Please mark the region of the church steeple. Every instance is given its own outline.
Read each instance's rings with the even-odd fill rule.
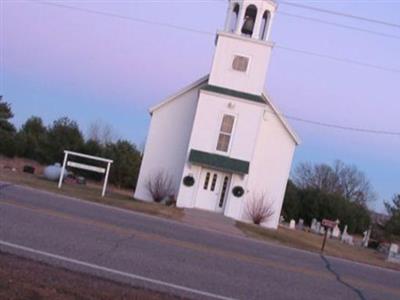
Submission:
[[[218,31],[217,46],[210,77],[210,84],[219,86],[248,93],[260,95],[263,90],[267,68],[269,63],[270,54],[273,44],[269,40],[272,20],[277,6],[275,2],[271,0],[229,0],[229,5],[224,30],[219,32]]]
[[[248,0],[230,0],[225,26],[225,31],[238,34],[265,41],[269,38],[270,27],[272,18],[276,9],[276,5],[273,1],[263,0],[254,1]]]

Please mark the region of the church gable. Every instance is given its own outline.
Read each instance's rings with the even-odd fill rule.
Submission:
[[[176,100],[184,98],[185,94],[189,94],[190,92],[195,91],[197,92],[201,87],[207,84],[209,76],[208,75],[201,78],[174,94],[169,97],[160,103],[150,108],[149,111],[151,115],[156,111],[173,102]]]

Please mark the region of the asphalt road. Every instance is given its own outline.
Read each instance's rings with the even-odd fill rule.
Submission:
[[[360,264],[307,252],[269,244],[240,237],[231,236],[195,228],[177,222],[91,203],[28,188],[10,185],[0,184],[0,250],[43,261],[56,265],[143,287],[193,299],[400,299],[400,272]]]

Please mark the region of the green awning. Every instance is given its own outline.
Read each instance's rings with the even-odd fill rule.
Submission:
[[[234,90],[221,87],[212,85],[207,85],[200,89],[203,90],[213,92],[226,95],[243,99],[265,104],[266,103],[264,98],[260,95],[261,96],[258,95],[241,92]]]
[[[214,154],[192,149],[189,155],[189,161],[196,164],[213,168],[231,173],[248,174],[249,168],[249,162],[237,159],[230,158],[222,155]]]

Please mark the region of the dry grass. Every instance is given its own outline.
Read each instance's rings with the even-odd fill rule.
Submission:
[[[319,253],[322,245],[323,236],[316,235],[305,231],[287,229],[283,227],[279,227],[278,230],[274,230],[266,229],[256,225],[237,222],[236,226],[246,234],[247,236],[295,248]],[[350,260],[377,266],[398,270],[400,270],[400,265],[390,263],[385,260],[386,256],[374,250],[353,246],[346,245],[337,240],[332,239],[328,239],[325,248],[325,254]]]
[[[0,180],[6,181],[17,184],[31,187],[68,196],[122,208],[131,210],[178,220],[182,217],[184,213],[181,209],[170,207],[166,207],[165,205],[154,203],[150,203],[134,200],[132,196],[133,191],[118,189],[110,185],[107,188],[107,194],[103,199],[101,196],[101,190],[102,186],[98,184],[90,183],[86,185],[70,184],[64,183],[61,189],[57,189],[57,183],[46,180],[39,176],[23,173],[18,170],[16,172],[6,169],[0,169]]]

